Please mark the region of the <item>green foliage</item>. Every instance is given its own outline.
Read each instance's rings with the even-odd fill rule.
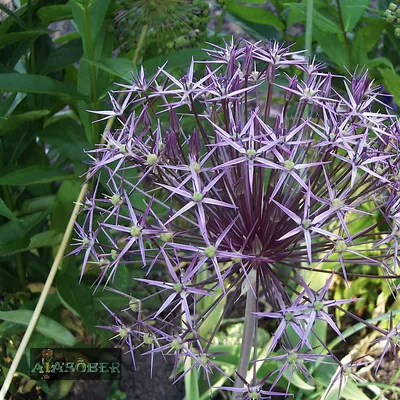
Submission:
[[[52,339],[58,343],[62,345],[68,346],[72,346],[76,344],[76,340],[72,334],[67,329],[57,322],[50,318],[45,316],[46,315],[41,315],[35,327],[36,331],[47,337]],[[31,310],[24,310],[20,310],[10,311],[0,311],[0,319],[11,323],[23,325],[27,325],[31,318],[33,313]]]

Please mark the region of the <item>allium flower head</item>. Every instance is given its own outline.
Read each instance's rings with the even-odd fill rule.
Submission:
[[[117,42],[125,50],[130,49],[135,42],[144,32],[145,47],[154,52],[155,47],[159,52],[167,51],[173,48],[178,49],[186,47],[193,47],[197,42],[202,42],[207,24],[207,18],[209,14],[209,5],[207,1],[199,0],[192,1],[186,0],[115,0],[114,5],[115,13],[114,20]]]
[[[400,229],[399,168],[399,125],[379,99],[379,92],[364,72],[336,79],[339,89],[333,89],[333,78],[323,67],[276,43],[237,43],[232,40],[223,47],[214,45],[207,51],[211,61],[197,63],[193,60],[184,76],[174,77],[162,66],[154,77],[147,77],[143,68],[131,86],[122,85],[130,101],[120,105],[112,103],[122,127],[106,134],[107,142],[91,152],[90,180],[100,176],[101,184],[90,196],[86,217],[77,231],[82,243],[76,250],[85,253],[83,271],[88,268],[88,257],[105,260],[96,285],[110,285],[122,264],[143,266],[143,277],[137,280],[155,293],[141,301],[144,314],[130,326],[125,327],[130,339],[125,341],[133,352],[150,333],[156,344],[146,352],[174,354],[176,364],[191,358],[190,368],[202,369],[208,379],[213,372],[224,373],[213,358],[210,347],[222,321],[222,316],[208,337],[202,336],[202,328],[215,307],[225,298],[236,301],[242,294],[253,300],[254,323],[277,327],[268,354],[268,359],[282,362],[269,380],[269,389],[262,389],[255,379],[249,382],[241,369],[237,375],[242,377],[234,391],[252,399],[278,392],[279,380],[287,369],[291,375],[296,371],[309,380],[312,374],[305,366],[323,358],[325,362],[335,362],[330,353],[316,355],[310,343],[316,321],[322,321],[337,335],[344,339],[333,318],[335,308],[358,299],[329,300],[329,287],[335,274],[350,282],[357,264],[382,268],[386,277],[398,274]],[[313,269],[326,277],[325,284],[318,288],[308,286],[307,270]],[[163,296],[158,310],[146,305],[146,301],[156,295]],[[261,298],[270,305],[271,311],[262,312],[259,308]],[[119,333],[122,319],[109,329]],[[156,265],[164,271],[162,276],[153,272]],[[212,305],[205,308],[202,298]],[[257,347],[257,334],[251,342]],[[290,339],[288,329],[296,332]],[[394,341],[389,334],[388,347]]]

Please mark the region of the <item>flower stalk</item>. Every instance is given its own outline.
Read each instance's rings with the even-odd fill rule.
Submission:
[[[252,290],[248,289],[246,296],[245,318],[244,323],[244,327],[238,366],[237,370],[238,374],[235,380],[234,387],[240,389],[244,387],[244,382],[238,376],[246,376],[249,368],[249,364],[251,355],[253,348],[253,344],[254,340],[256,323],[257,299],[254,293],[254,286]],[[242,396],[240,392],[237,392],[234,398],[235,400],[239,400]]]

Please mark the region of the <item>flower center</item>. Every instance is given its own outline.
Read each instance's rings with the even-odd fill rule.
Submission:
[[[111,257],[114,261],[117,257],[117,251],[114,249],[112,249],[111,252]]]
[[[178,293],[182,292],[183,289],[183,285],[180,283],[175,283],[173,286],[174,291],[176,291]]]
[[[293,353],[295,352],[288,354],[287,359],[288,362],[292,364],[296,362],[298,358],[298,357],[297,353]]]
[[[260,393],[256,390],[259,390],[255,388],[251,388],[248,393],[248,395],[249,399],[253,400],[257,400],[261,398],[260,395]]]
[[[343,369],[343,375],[346,376],[350,376],[352,373],[351,367],[347,366],[346,365]]]
[[[286,312],[284,315],[284,317],[285,321],[289,322],[294,320],[294,314],[291,312]]]
[[[140,226],[136,225],[135,225],[130,228],[130,235],[133,237],[139,237],[141,233],[142,229]]]
[[[292,171],[294,169],[295,165],[295,163],[294,162],[290,160],[285,160],[287,161],[284,161],[283,165],[287,170]]]
[[[343,204],[344,204],[342,200],[338,198],[334,198],[332,201],[332,207],[334,207],[334,208],[343,206]]]
[[[174,234],[171,232],[165,232],[167,233],[163,233],[160,235],[160,239],[164,242],[169,242],[172,238]]]
[[[347,246],[343,240],[339,240],[336,242],[335,249],[338,253],[341,253],[347,250]]]
[[[198,358],[200,362],[203,366],[206,366],[208,361],[208,357],[204,355],[203,355],[199,357]]]
[[[88,247],[92,246],[92,241],[88,238],[86,237],[82,239],[82,243],[84,247]]]
[[[322,310],[323,310],[324,306],[324,303],[322,301],[318,300],[314,302],[313,305],[314,310],[318,312]]]
[[[128,330],[124,327],[120,327],[119,332],[118,330],[118,335],[122,338],[126,338],[128,335]]]
[[[193,162],[192,165],[192,167],[195,172],[199,172],[201,168],[200,164],[196,162]]]
[[[111,198],[111,203],[115,206],[119,205],[123,203],[123,200],[119,194],[114,194]]]
[[[156,154],[152,153],[147,155],[147,161],[148,165],[152,166],[157,160],[158,158]]]
[[[209,247],[205,248],[204,252],[206,256],[210,258],[215,257],[216,253],[216,247],[214,246],[207,246]]]
[[[312,221],[310,219],[306,219],[302,221],[302,225],[306,230],[310,228]]]
[[[144,334],[143,338],[143,342],[148,345],[154,344],[153,343],[154,339],[153,335],[147,333],[145,334]]]
[[[255,158],[257,154],[256,150],[254,149],[248,149],[246,153],[247,156],[250,160]]]
[[[310,88],[306,87],[303,92],[303,93],[305,97],[310,99],[311,98],[316,94],[316,91]]]
[[[182,340],[180,338],[177,338],[173,339],[171,343],[171,348],[176,351],[177,351],[181,350],[182,346]]]
[[[130,307],[131,311],[135,312],[139,311],[140,301],[139,299],[130,299],[128,305],[129,303],[129,309]]]
[[[196,202],[201,202],[203,200],[204,196],[203,194],[199,192],[194,192],[192,196],[192,200]]]

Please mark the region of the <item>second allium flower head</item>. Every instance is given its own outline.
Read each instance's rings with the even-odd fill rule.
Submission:
[[[285,355],[269,356],[282,365],[270,374],[270,391],[262,390],[262,384],[248,381],[239,374],[242,383],[234,390],[248,398],[262,398],[276,392],[280,378],[286,370],[299,372],[309,379],[307,364],[322,357],[312,354],[310,340],[316,320],[323,320],[341,337],[340,332],[331,316],[336,306],[356,300],[329,300],[327,293],[335,273],[347,282],[352,279],[352,269],[361,264],[380,268],[388,278],[399,273],[398,243],[400,239],[400,205],[399,124],[379,99],[379,93],[364,72],[344,79],[322,72],[323,67],[276,43],[230,42],[224,47],[213,46],[207,52],[212,60],[200,64],[192,61],[185,76],[177,79],[161,67],[153,77],[146,77],[143,67],[131,85],[120,85],[126,99],[120,103],[111,95],[112,110],[97,112],[105,118],[117,116],[122,128],[106,133],[105,143],[90,153],[92,160],[89,176],[94,182],[92,193],[86,198],[82,223],[76,230],[80,238],[74,253],[85,253],[82,273],[92,264],[100,267],[97,283],[110,285],[121,264],[138,264],[145,268],[140,282],[158,289],[163,297],[161,308],[153,311],[137,300],[118,316],[110,311],[116,322],[110,329],[129,345],[133,358],[134,349],[144,343],[152,356],[157,352],[175,355],[176,364],[182,358],[192,357],[192,365],[201,368],[208,379],[214,368],[224,373],[213,360],[209,347],[222,319],[206,338],[199,334],[211,310],[229,293],[234,300],[244,293],[267,302],[272,310],[261,313],[255,300],[256,326],[260,319],[269,318],[279,323],[268,353],[282,349]],[[326,282],[321,288],[309,287],[307,269],[321,270]],[[155,265],[163,266],[165,273],[159,278],[151,271]],[[338,78],[342,91],[332,89],[332,80]],[[201,298],[212,298],[211,306],[204,308]],[[295,330],[297,339],[289,338],[288,329]],[[335,357],[328,352],[326,362],[335,362]],[[284,72],[296,70],[299,77]],[[134,323],[125,313],[134,313]],[[196,78],[195,69],[204,73]]]

